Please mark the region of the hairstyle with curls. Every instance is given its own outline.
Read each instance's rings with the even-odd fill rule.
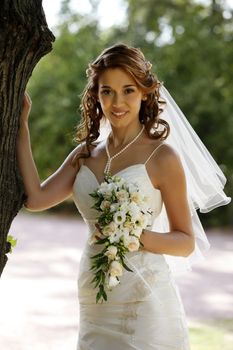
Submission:
[[[106,49],[98,56],[94,62],[89,64],[87,71],[88,82],[83,92],[80,108],[81,110],[81,121],[77,128],[76,140],[79,142],[85,142],[88,154],[79,154],[78,158],[90,156],[90,145],[99,138],[100,122],[104,115],[100,104],[98,101],[98,83],[99,77],[103,71],[109,68],[120,68],[132,76],[138,86],[148,98],[144,101],[142,101],[139,113],[139,119],[141,123],[145,125],[146,132],[150,138],[165,140],[169,134],[170,130],[169,124],[164,120],[159,118],[159,114],[163,111],[162,105],[167,103],[160,98],[159,89],[162,83],[157,78],[151,71],[152,64],[146,60],[140,49],[128,46],[124,44],[117,44]]]

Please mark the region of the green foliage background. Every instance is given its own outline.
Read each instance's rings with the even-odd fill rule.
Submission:
[[[123,42],[141,48],[147,58],[153,65],[153,70],[165,84],[189,120],[192,125],[223,170],[228,180],[226,190],[229,196],[233,196],[233,120],[232,116],[233,106],[233,87],[232,83],[233,71],[233,29],[232,12],[223,1],[212,0],[209,4],[199,4],[192,0],[122,0],[127,9],[126,18],[122,26],[114,26],[105,30],[101,28],[95,15],[99,2],[95,0],[91,1],[93,11],[88,15],[83,16],[72,12],[69,5],[69,0],[63,0],[60,16],[60,23],[55,30],[56,39],[53,52],[42,60],[34,72],[29,85],[29,91],[33,101],[33,106],[30,123],[32,145],[35,158],[41,178],[46,178],[59,166],[66,156],[74,146],[75,127],[79,120],[80,115],[79,111],[80,95],[86,83],[86,76],[85,72],[88,64],[101,52],[103,48],[119,42]],[[232,205],[228,205],[203,216],[202,220],[208,226],[227,225],[232,225],[233,210]]]

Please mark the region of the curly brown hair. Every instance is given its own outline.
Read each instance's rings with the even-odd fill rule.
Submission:
[[[88,82],[83,92],[80,108],[81,110],[81,121],[77,128],[76,140],[79,142],[85,142],[87,154],[79,154],[78,158],[90,156],[90,145],[98,139],[101,119],[105,117],[100,104],[98,101],[98,83],[101,73],[108,68],[121,68],[133,77],[136,83],[147,97],[146,101],[142,101],[139,113],[139,119],[141,123],[145,125],[146,132],[150,138],[165,140],[169,134],[170,130],[169,124],[158,116],[163,110],[162,105],[167,103],[160,98],[159,89],[162,83],[158,79],[156,75],[151,72],[151,63],[146,60],[140,49],[128,46],[124,44],[117,44],[106,49],[98,56],[94,62],[89,64],[87,71]]]

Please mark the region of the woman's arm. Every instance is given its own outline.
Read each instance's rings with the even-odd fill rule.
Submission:
[[[24,185],[27,198],[25,205],[28,210],[35,211],[39,211],[47,209],[61,202],[70,196],[72,192],[72,188],[75,177],[79,167],[74,167],[72,164],[72,160],[75,153],[77,153],[77,148],[71,152],[57,171],[41,184],[37,169],[33,157],[31,149],[29,129],[28,126],[28,118],[31,107],[31,101],[29,95],[25,93],[20,122],[20,127],[17,140],[17,158]]]
[[[180,256],[189,256],[195,247],[195,242],[190,211],[187,198],[186,182],[183,168],[179,157],[175,151],[168,145],[163,145],[158,151],[155,157],[154,162],[151,166],[154,170],[154,176],[156,179],[156,183],[160,190],[167,213],[170,227],[170,232],[164,233],[159,233],[145,230],[141,237],[141,240],[144,246],[144,250],[159,254],[164,254]]]

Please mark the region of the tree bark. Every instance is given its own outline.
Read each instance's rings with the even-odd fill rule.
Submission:
[[[23,184],[19,171],[16,158],[16,142],[19,125],[19,120],[25,88],[35,66],[42,57],[52,50],[52,43],[55,39],[47,24],[42,5],[42,0],[1,0],[0,5],[0,275],[1,275],[7,261],[7,254],[10,248],[7,242],[7,237],[12,221],[22,206],[25,199]]]

